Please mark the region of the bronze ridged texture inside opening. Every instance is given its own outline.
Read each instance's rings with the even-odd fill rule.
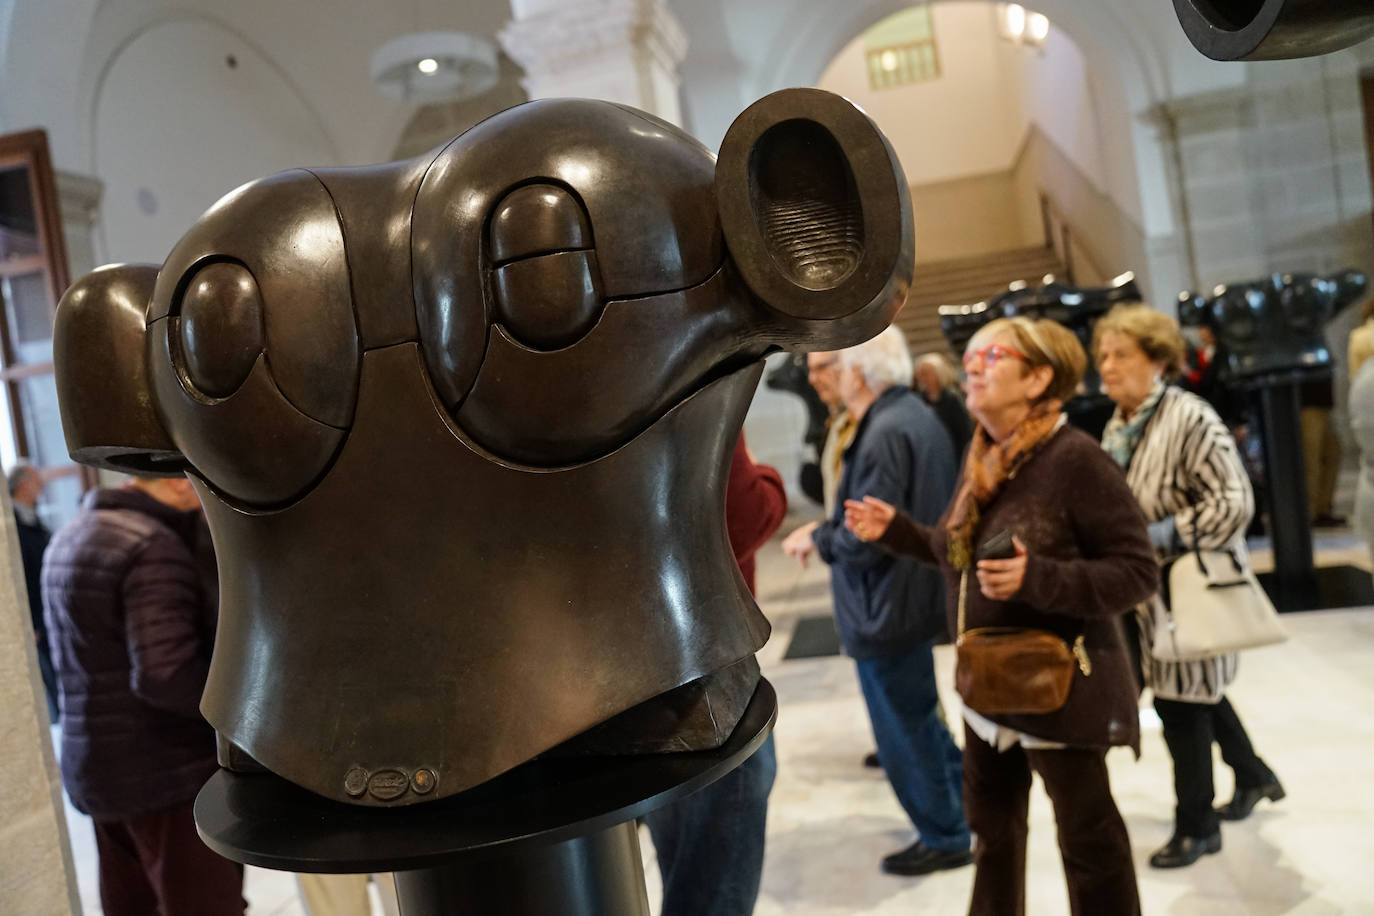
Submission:
[[[813,121],[791,120],[773,127],[760,138],[750,162],[752,199],[769,251],[780,269],[798,285],[811,290],[826,290],[839,285],[853,273],[862,258],[864,247],[862,209],[854,177],[838,144],[829,132]]]

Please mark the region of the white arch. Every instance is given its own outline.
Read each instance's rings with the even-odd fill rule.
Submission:
[[[1162,49],[1142,40],[1154,23],[1129,4],[1124,8],[1110,0],[1037,0],[1034,6],[1073,39],[1091,65],[1119,79],[1128,98],[1142,107],[1169,98],[1168,62]],[[911,6],[906,0],[861,0],[849,3],[811,3],[787,16],[787,29],[778,31],[766,52],[760,56],[761,65],[753,72],[747,89],[756,97],[786,86],[813,84],[829,61],[852,39],[885,17]],[[933,0],[937,2],[967,2],[971,0]]]
[[[1167,203],[1169,176],[1160,139],[1140,122],[1139,115],[1171,96],[1169,49],[1150,42],[1160,24],[1133,5],[1104,0],[1036,0],[1035,7],[1046,14],[1079,48],[1094,73],[1117,82],[1130,110],[1116,127],[1130,130],[1142,221],[1141,229],[1147,237],[1170,234],[1175,229],[1172,209]],[[785,15],[786,28],[779,27],[763,40],[764,50],[746,64],[744,97],[753,99],[785,86],[813,85],[828,64],[848,42],[881,19],[910,5],[906,0],[859,0],[843,4],[825,1],[798,4]]]
[[[92,174],[98,174],[98,151],[96,147],[96,124],[105,81],[122,54],[141,38],[159,28],[176,23],[201,22],[223,31],[250,49],[265,62],[309,114],[314,126],[325,139],[335,164],[342,162],[338,140],[317,108],[278,61],[252,38],[219,17],[201,11],[170,7],[141,11],[132,27],[118,30],[118,36],[107,39],[99,33],[93,34],[84,60],[83,77],[80,83],[79,110],[85,113],[84,129],[88,140],[88,164]]]

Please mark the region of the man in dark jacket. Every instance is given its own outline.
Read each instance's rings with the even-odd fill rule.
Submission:
[[[101,900],[106,916],[158,913],[162,916],[242,916],[242,868],[212,853],[197,836],[191,810],[196,793],[216,769],[214,733],[197,709],[207,676],[217,609],[208,603],[192,548],[198,502],[187,479],[136,479],[122,489],[89,492],[77,517],[54,536],[43,563],[42,592],[63,710],[60,763],[63,783],[75,807],[93,818],[98,853]]]
[[[828,520],[798,528],[784,542],[784,549],[804,562],[813,551],[829,564],[836,622],[846,652],[854,659],[883,767],[898,799],[919,833],[913,846],[883,858],[882,868],[891,874],[918,875],[971,863],[970,836],[962,806],[962,766],[960,753],[940,715],[931,646],[945,632],[943,590],[938,571],[856,539],[844,526],[844,501],[875,493],[928,525],[936,521],[949,501],[956,476],[951,440],[930,408],[907,387],[912,376],[911,362],[901,331],[892,327],[868,342],[840,353],[839,393],[859,424],[854,440],[847,451],[835,510]]]
[[[32,626],[36,642],[36,652],[51,722],[58,721],[59,713],[55,675],[51,660],[41,598],[40,577],[42,557],[52,535],[37,515],[37,503],[44,486],[43,476],[35,468],[24,462],[18,462],[8,471],[7,479],[15,520],[30,609]]]

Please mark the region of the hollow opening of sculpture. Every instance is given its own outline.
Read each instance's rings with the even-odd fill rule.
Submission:
[[[1251,25],[1259,16],[1266,4],[1266,0],[1195,0],[1195,7],[1214,27],[1229,31],[1240,31]]]

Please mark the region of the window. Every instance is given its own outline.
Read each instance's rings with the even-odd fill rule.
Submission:
[[[865,32],[863,36],[870,87],[875,90],[894,88],[935,79],[940,76],[940,64],[929,5],[920,5],[886,18]]]

